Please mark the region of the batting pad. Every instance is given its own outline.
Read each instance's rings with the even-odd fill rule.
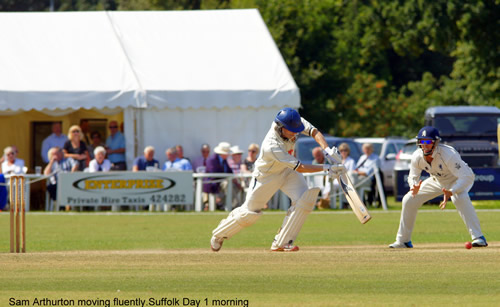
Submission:
[[[213,236],[220,238],[229,239],[240,231],[244,228],[250,226],[256,222],[262,214],[262,212],[254,212],[242,207],[238,207],[232,211],[226,219],[222,220],[218,226],[213,232]]]
[[[273,245],[278,247],[282,247],[287,244],[293,244],[305,221],[309,213],[314,209],[320,189],[318,188],[312,188],[303,193],[295,205],[293,210],[290,215],[285,218],[285,221],[278,234],[275,238]]]

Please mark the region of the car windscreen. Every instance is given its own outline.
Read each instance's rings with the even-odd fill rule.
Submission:
[[[497,115],[476,115],[472,114],[470,115],[449,115],[437,116],[434,120],[434,125],[439,131],[442,136],[458,136],[467,135],[469,136],[474,135],[495,136],[497,132]]]
[[[404,145],[402,149],[402,153],[407,154],[412,154],[417,148],[416,143],[408,143]]]

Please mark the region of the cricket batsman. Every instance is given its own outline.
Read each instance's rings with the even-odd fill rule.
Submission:
[[[441,210],[445,208],[447,201],[451,198],[466,226],[472,238],[472,247],[484,247],[488,246],[485,238],[482,233],[479,221],[468,194],[474,182],[474,174],[470,167],[462,160],[459,154],[453,147],[439,143],[441,139],[437,128],[426,126],[419,130],[417,138],[417,149],[412,155],[408,180],[410,190],[403,198],[399,229],[394,243],[389,245],[390,248],[413,248],[411,237],[418,209],[426,202],[442,194],[443,200],[440,205]],[[431,176],[424,181],[420,180],[421,172],[425,170]]]
[[[293,244],[308,215],[313,209],[316,204],[319,188],[309,189],[302,173],[317,172],[327,170],[332,177],[345,172],[345,168],[342,164],[330,165],[304,165],[294,155],[294,147],[298,133],[313,137],[329,157],[333,156],[338,161],[342,161],[341,157],[335,147],[329,149],[322,133],[301,116],[295,109],[285,108],[278,112],[262,144],[259,156],[255,163],[255,167],[245,201],[243,205],[234,209],[213,231],[213,235],[211,239],[211,249],[216,252],[220,250],[224,241],[232,237],[244,228],[251,226],[258,220],[267,203],[278,190],[282,190],[291,199],[292,203],[289,209],[281,227],[272,244],[271,251],[298,251],[299,247]]]

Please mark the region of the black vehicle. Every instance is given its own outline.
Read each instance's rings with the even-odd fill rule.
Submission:
[[[492,106],[441,106],[427,109],[425,115],[425,124],[434,127],[439,130],[442,142],[455,148],[460,154],[462,158],[469,166],[474,168],[483,167],[498,167],[498,157],[497,124],[500,117],[500,109]]]

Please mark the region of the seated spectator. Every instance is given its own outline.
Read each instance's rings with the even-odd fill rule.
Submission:
[[[245,173],[249,173],[253,172],[254,166],[254,164],[257,159],[260,149],[259,145],[254,143],[253,143],[249,145],[248,150],[248,154],[241,166],[241,172]]]
[[[201,155],[194,160],[192,164],[193,170],[196,172],[205,172],[206,166],[206,162],[210,154],[210,146],[207,144],[202,144],[201,149],[200,148]]]
[[[1,165],[1,173],[6,174],[4,175],[11,174],[22,174],[26,173],[25,163],[24,160],[17,158],[17,150],[18,149],[13,146],[9,146],[4,149],[4,160]]]
[[[101,134],[97,131],[93,131],[90,136],[91,143],[87,145],[87,149],[90,156],[90,159],[94,159],[94,150],[99,146],[105,147],[105,145],[102,140]]]
[[[330,197],[331,186],[328,174],[323,175],[316,175],[312,177],[312,180],[310,180],[310,187],[316,187],[320,188],[320,198],[317,202],[317,209],[330,209],[330,201],[329,197]],[[322,148],[318,146],[313,149],[312,152],[313,159],[312,164],[318,165],[319,164],[323,164],[327,163],[324,156]]]
[[[54,175],[49,178],[49,183],[47,189],[52,200],[57,200],[57,179],[58,173],[65,172],[74,172],[78,171],[79,166],[77,162],[73,159],[69,157],[65,158],[62,150],[58,147],[54,147],[49,150],[48,155],[50,158],[48,165],[44,168],[44,175],[48,176],[52,174]]]
[[[193,171],[197,173],[205,173],[206,171],[206,163],[210,154],[210,145],[209,145],[205,143],[203,144],[202,144],[200,149],[201,155],[195,158],[192,164]],[[206,203],[208,200],[208,194],[204,192],[206,183],[203,183],[202,186],[202,195],[201,195],[203,203]],[[209,208],[205,206],[205,211]]]
[[[206,173],[232,173],[232,169],[228,164],[227,159],[231,153],[231,147],[229,143],[225,142],[221,142],[214,149],[214,154],[209,157],[207,161]],[[225,199],[227,187],[227,181],[223,181],[221,182],[214,182],[204,185],[203,191],[208,194],[215,194],[215,200],[217,208],[222,210],[224,209]],[[214,177],[210,178],[207,178],[207,180],[213,180],[222,179],[219,177]]]
[[[138,157],[134,160],[134,164],[132,168],[132,171],[136,172],[137,171],[144,171],[149,167],[154,167],[155,169],[159,169],[159,164],[158,160],[154,159],[155,149],[153,146],[146,146],[144,150],[144,155],[140,157]]]
[[[94,154],[95,158],[89,162],[89,172],[106,172],[110,171],[111,167],[111,162],[107,159],[105,159],[106,154],[106,150],[103,146],[99,146],[94,150]]]
[[[338,148],[342,158],[342,163],[346,168],[348,172],[349,176],[355,168],[355,164],[356,164],[355,160],[351,157],[350,156],[350,148],[348,144],[344,142],[339,145]],[[340,206],[339,204],[340,209],[348,209],[349,205],[343,193],[340,193]],[[335,186],[339,189],[339,184],[335,177],[333,182]]]
[[[232,170],[234,174],[241,174],[242,156],[243,152],[238,145],[234,145],[236,146],[231,147],[231,156],[227,158],[228,164]],[[235,208],[243,203],[243,193],[245,185],[245,179],[241,178],[234,178],[233,181],[232,197],[233,203],[233,208]]]
[[[69,128],[68,134],[68,139],[65,143],[63,149],[65,159],[66,158],[71,158],[77,162],[79,166],[79,171],[83,171],[87,167],[90,160],[90,156],[87,149],[87,145],[85,143],[82,139],[82,131],[78,125],[74,125]]]
[[[354,170],[350,174],[351,178],[360,198],[364,201],[364,195],[363,190],[371,190],[371,179],[363,180],[374,174],[375,169],[379,170],[380,166],[380,160],[378,156],[374,152],[373,145],[369,143],[365,143],[362,147],[363,155],[359,159],[356,165]]]
[[[187,171],[192,170],[192,167],[190,163],[187,159],[182,159],[178,158],[178,156],[177,151],[175,147],[170,147],[166,152],[167,160],[164,165],[163,170],[176,170]]]
[[[177,151],[177,155],[180,160],[184,159],[188,160],[188,161],[191,165],[191,160],[188,158],[184,156],[183,150],[183,146],[181,145],[176,145],[175,147]]]
[[[109,126],[110,134],[106,141],[106,145],[107,153],[108,158],[112,164],[112,170],[127,170],[127,166],[126,162],[125,151],[126,145],[125,138],[119,130],[117,121],[110,121]]]
[[[243,151],[237,145],[230,148],[231,150],[231,156],[229,156],[227,160],[228,164],[231,168],[233,173],[235,174],[239,174],[240,172],[242,161],[242,155]]]
[[[338,148],[339,151],[342,157],[342,163],[346,168],[348,172],[351,171],[353,171],[355,168],[355,160],[351,157],[350,156],[350,148],[348,144],[346,143],[341,143]]]

